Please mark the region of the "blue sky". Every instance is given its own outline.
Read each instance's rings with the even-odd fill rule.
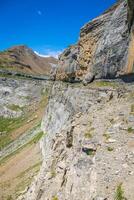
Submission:
[[[2,50],[12,46],[21,44],[25,44],[41,54],[57,54],[69,45],[77,42],[79,35],[80,28],[86,23],[92,19],[100,14],[112,5],[116,0],[0,0],[0,22],[1,20],[0,29],[0,50]]]

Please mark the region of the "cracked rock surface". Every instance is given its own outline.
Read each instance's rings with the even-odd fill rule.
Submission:
[[[26,193],[18,199],[33,200],[51,200],[55,199],[62,200],[105,200],[103,199],[113,200],[115,196],[117,188],[121,184],[124,191],[124,197],[130,200],[134,200],[133,184],[134,186],[134,112],[133,108],[134,98],[134,85],[132,84],[114,83],[112,86],[107,83],[107,87],[96,87],[92,85],[85,87],[81,85],[70,85],[58,82],[55,83],[52,89],[48,105],[45,111],[44,118],[42,124],[42,128],[46,135],[41,141],[41,145],[43,157],[43,164],[39,174]]]
[[[88,83],[92,81],[94,77],[95,78],[112,78],[121,77],[127,76],[134,73],[134,37],[134,1],[132,0],[125,1],[121,0],[100,16],[94,19],[82,27],[80,33],[80,37],[77,44],[73,45],[68,48],[60,55],[59,60],[57,74],[57,79],[68,81],[81,80]],[[134,79],[133,76],[130,78]]]

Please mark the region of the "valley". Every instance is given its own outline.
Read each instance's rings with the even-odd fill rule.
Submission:
[[[34,176],[36,175],[40,168],[42,160],[40,147],[38,142],[44,133],[42,132],[40,128],[45,106],[46,106],[48,100],[49,90],[51,83],[45,83],[41,81],[37,81],[26,79],[22,79],[5,78],[1,77],[0,80],[0,129],[0,167],[0,181],[1,179],[0,188],[1,200],[16,199],[20,192],[26,189],[33,179]]]

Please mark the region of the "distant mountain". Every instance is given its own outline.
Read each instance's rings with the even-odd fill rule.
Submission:
[[[24,45],[19,45],[21,46],[15,46],[4,51],[0,52],[0,69],[6,69],[30,74],[35,74],[42,75],[40,74],[49,75],[52,68],[56,65],[57,65],[57,59],[53,57],[41,57],[34,53],[33,50]]]

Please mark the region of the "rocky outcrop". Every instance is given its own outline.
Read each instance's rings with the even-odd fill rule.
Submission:
[[[81,30],[79,42],[65,50],[59,58],[59,66],[56,74],[56,69],[52,73],[56,79],[72,82],[82,80],[86,87],[79,83],[73,84],[55,81],[52,84],[47,106],[44,115],[41,127],[45,135],[41,140],[40,145],[42,150],[43,162],[40,172],[33,182],[17,200],[111,200],[119,198],[133,200],[134,196],[133,186],[134,184],[134,144],[133,140],[134,126],[134,84],[126,83],[119,81],[101,81],[95,80],[91,85],[86,85],[95,79],[116,78],[124,75],[133,74],[134,71],[133,66],[134,61],[133,52],[134,48],[133,31],[133,9],[130,5],[132,1],[127,4],[126,1],[121,0],[102,15],[84,26]]]
[[[122,183],[121,190],[126,192],[122,195],[130,200],[134,200],[134,193],[132,187],[134,183],[134,176],[133,172],[134,168],[133,161],[134,155],[133,140],[132,142],[134,128],[133,125],[134,120],[133,113],[133,97],[134,85],[126,85],[124,84],[96,82],[92,85],[85,87],[81,85],[77,86],[65,84],[61,82],[56,82],[53,86],[42,124],[42,128],[46,135],[41,141],[41,145],[43,156],[43,163],[42,168],[34,183],[28,188],[27,193],[19,198],[25,200],[98,200],[113,200],[117,194],[118,188]],[[101,86],[105,84],[105,88]]]
[[[128,20],[129,28],[131,31],[131,28],[134,22],[134,5],[133,0],[127,0],[128,6]]]
[[[79,42],[75,45],[71,46],[63,52],[59,58],[59,61],[57,75],[57,79],[69,81],[71,80],[80,79],[87,83],[91,81],[95,78],[113,78],[134,73],[134,48],[133,29],[132,27],[134,19],[134,2],[130,0],[127,2],[123,0],[119,1],[113,6],[103,14],[85,25],[85,26],[81,28],[80,37]]]
[[[20,45],[22,46],[17,46],[7,49],[6,51],[0,52],[0,69],[12,71],[14,71],[37,75],[50,75],[52,69],[56,67],[54,66],[57,65],[57,59],[56,59],[52,57],[41,57],[35,54],[31,49],[24,45]]]

